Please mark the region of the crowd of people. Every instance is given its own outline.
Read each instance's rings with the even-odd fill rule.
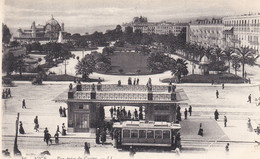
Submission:
[[[134,78],[133,82],[131,77],[129,77],[128,80],[128,85],[139,85],[139,78]],[[119,82],[121,83],[121,81]],[[121,85],[122,84],[120,84],[120,85]]]
[[[143,120],[143,108],[141,107],[139,107],[139,113],[136,108],[132,114],[130,110],[127,111],[125,107],[121,108],[123,107],[118,107],[114,106],[109,109],[111,118],[113,119],[111,120],[119,120],[119,121],[128,119],[129,120]]]
[[[3,89],[2,94],[2,99],[10,98],[11,96],[11,92],[10,88],[5,88],[7,89]]]

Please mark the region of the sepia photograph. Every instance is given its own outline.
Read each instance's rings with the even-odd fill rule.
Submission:
[[[34,159],[173,159],[244,159],[260,159],[260,7],[260,0],[73,0],[1,0],[0,8],[2,25],[1,34],[1,72],[2,78],[1,123],[1,158]]]

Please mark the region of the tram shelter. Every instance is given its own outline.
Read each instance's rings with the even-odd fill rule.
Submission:
[[[101,119],[100,114],[101,108],[105,106],[131,106],[140,107],[144,110],[145,116],[144,120],[147,122],[150,121],[157,121],[176,122],[176,109],[178,105],[187,104],[188,97],[187,96],[183,89],[176,89],[169,91],[169,86],[165,85],[153,85],[151,90],[145,85],[128,85],[104,84],[93,85],[89,84],[77,84],[76,87],[72,88],[67,92],[67,96],[63,99],[59,98],[54,99],[54,101],[59,102],[63,102],[67,103],[68,107],[68,132],[95,132],[97,126]]]

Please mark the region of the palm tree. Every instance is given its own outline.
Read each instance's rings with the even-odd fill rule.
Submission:
[[[230,62],[232,59],[232,55],[234,54],[234,50],[230,48],[226,48],[223,52],[224,53],[224,57],[225,57],[229,64],[229,68],[228,72],[230,73]]]
[[[211,47],[206,47],[208,48],[204,49],[204,56],[205,56],[210,59],[212,59],[213,48]]]
[[[242,65],[242,77],[245,78],[245,64],[254,65],[256,60],[258,57],[259,56],[255,57],[256,55],[256,51],[253,50],[248,47],[241,47],[239,48],[235,48],[235,51],[239,57]]]
[[[174,74],[177,78],[177,82],[180,82],[182,74],[183,76],[184,74],[184,76],[188,74],[187,64],[188,64],[186,61],[186,60],[178,58],[174,64],[172,65],[171,70],[172,74]]]
[[[223,57],[223,52],[221,48],[217,47],[214,49],[214,55],[216,56],[216,60],[219,61],[220,61],[221,57]]]

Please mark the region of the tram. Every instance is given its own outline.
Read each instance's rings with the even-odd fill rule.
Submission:
[[[117,148],[128,148],[131,146],[136,146],[134,147],[140,146],[144,147],[148,146],[155,147],[166,147],[172,149],[174,149],[178,147],[180,148],[181,147],[180,134],[179,132],[181,128],[180,124],[176,124],[167,122],[163,122],[151,121],[147,123],[148,122],[142,121],[127,121],[123,122],[118,122],[114,123],[113,127],[114,131],[113,135],[114,139],[114,146]]]

